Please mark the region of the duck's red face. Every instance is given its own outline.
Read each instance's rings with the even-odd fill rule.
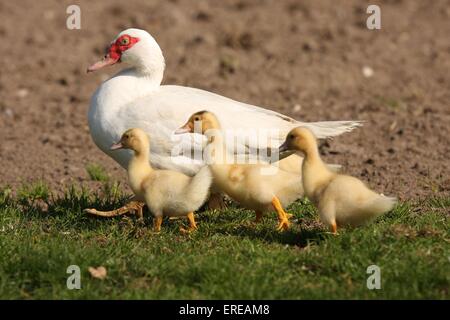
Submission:
[[[127,50],[134,46],[141,39],[126,34],[121,36],[114,42],[110,46],[107,53],[102,60],[97,62],[89,67],[88,66],[87,72],[92,72],[100,69],[106,66],[112,65],[120,61],[123,53]]]

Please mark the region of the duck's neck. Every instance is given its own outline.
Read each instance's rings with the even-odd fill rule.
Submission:
[[[93,96],[94,102],[90,110],[91,118],[95,117],[98,112],[103,119],[110,117],[114,120],[117,116],[116,113],[119,109],[132,103],[138,98],[142,97],[159,88],[163,78],[164,68],[164,59],[161,63],[151,62],[143,62],[126,69],[122,70],[106,81],[101,85],[97,94]]]
[[[145,85],[151,88],[156,88],[160,86],[163,78],[164,73],[164,69],[144,69],[135,67],[131,69],[131,71],[138,80],[145,82]]]
[[[165,67],[165,61],[161,51],[157,53],[152,53],[151,55],[143,57],[138,57],[132,69],[133,72],[136,77],[143,80],[152,86],[158,87],[161,83],[163,78]]]
[[[322,160],[319,153],[317,145],[311,145],[305,152],[305,157],[302,166],[302,174],[303,184],[306,196],[311,199],[314,200],[316,194],[330,179],[334,174],[330,171]]]
[[[139,150],[134,152],[134,154],[130,161],[128,165],[128,174],[130,185],[132,189],[136,194],[142,192],[142,182],[153,170],[149,162],[149,147],[143,147]]]

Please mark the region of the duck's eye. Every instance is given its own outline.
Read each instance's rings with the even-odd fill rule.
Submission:
[[[195,117],[194,120],[195,121],[200,121],[200,118],[199,117]]]
[[[292,139],[290,140],[294,139],[294,135],[292,133],[289,137],[289,139]]]
[[[121,45],[128,45],[130,41],[128,37],[123,37],[125,38],[122,38],[120,42],[121,42]]]

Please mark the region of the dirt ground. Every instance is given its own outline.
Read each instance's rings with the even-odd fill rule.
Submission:
[[[87,113],[90,97],[100,82],[120,69],[115,67],[88,75],[85,67],[101,58],[105,47],[119,31],[129,27],[145,28],[157,39],[165,54],[167,66],[164,83],[192,86],[212,91],[242,101],[276,110],[304,121],[359,119],[366,121],[363,128],[330,141],[321,148],[327,161],[342,164],[346,172],[361,177],[379,192],[398,196],[403,200],[450,194],[450,104],[450,1],[407,1],[300,1],[238,0],[216,1],[180,0],[142,1],[0,1],[0,37],[3,49],[0,60],[0,185],[17,186],[24,182],[43,179],[57,191],[74,182],[91,183],[84,167],[89,163],[99,163],[105,166],[113,177],[124,181],[124,171],[98,149],[91,140],[87,124]],[[381,30],[367,30],[366,25],[366,8],[370,2],[381,6]],[[66,7],[77,3],[81,8],[81,30],[67,30],[66,25]]]

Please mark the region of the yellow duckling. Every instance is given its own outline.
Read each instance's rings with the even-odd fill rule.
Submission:
[[[206,111],[201,111],[192,115],[186,124],[174,133],[179,134],[189,132],[194,133],[194,126],[201,125],[201,133],[207,137],[207,148],[210,152],[211,158],[208,162],[213,178],[214,186],[218,188],[243,206],[256,212],[256,222],[260,221],[264,212],[268,210],[275,209],[278,215],[278,230],[285,230],[289,228],[289,219],[290,215],[285,212],[284,208],[294,201],[303,196],[303,188],[301,182],[301,175],[282,170],[277,167],[266,164],[229,164],[223,159],[231,159],[234,157],[229,154],[224,143],[224,139],[219,122],[213,113]]]
[[[391,210],[396,203],[396,199],[378,194],[371,190],[360,180],[351,176],[343,175],[330,171],[321,159],[319,153],[316,139],[312,132],[305,128],[299,127],[290,131],[285,141],[279,148],[280,152],[284,152],[288,150],[294,150],[302,152],[305,156],[302,166],[303,187],[305,191],[305,195],[311,200],[318,209],[321,220],[326,224],[330,226],[333,233],[336,234],[338,225],[359,226],[380,215]]]
[[[151,167],[149,163],[150,145],[149,138],[145,132],[137,127],[126,131],[122,136],[119,142],[111,146],[110,150],[127,149],[131,149],[134,154],[128,165],[128,175],[130,186],[138,199],[143,199],[151,212],[154,216],[154,230],[160,232],[163,216],[187,216],[190,226],[188,231],[194,231],[197,227],[195,221],[193,212],[203,204],[207,198],[212,179],[211,172],[207,166],[203,167],[195,176],[191,177],[179,172],[168,170],[158,170]]]

